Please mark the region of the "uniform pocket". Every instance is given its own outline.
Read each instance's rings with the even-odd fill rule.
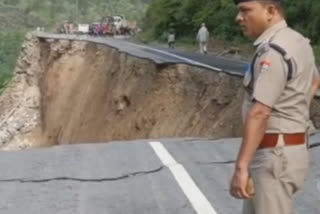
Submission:
[[[281,178],[285,173],[287,171],[288,165],[288,160],[284,152],[282,147],[278,148],[275,148],[272,153],[273,158],[272,169],[272,174],[274,178],[281,179]]]
[[[283,180],[287,183],[291,184],[292,188],[292,192],[293,194],[302,189],[303,189],[304,182],[306,179],[308,174],[309,168],[309,154],[307,150],[304,146],[297,146],[291,148],[286,151],[289,161],[288,168],[286,172],[286,176]]]
[[[258,151],[254,157],[250,165],[250,172],[254,174],[263,174],[270,177],[271,178],[275,178],[277,179],[281,177],[286,169],[287,165],[287,161],[282,148],[276,148],[272,149],[268,149],[258,150]]]
[[[258,150],[255,155],[251,162],[250,167],[249,167],[251,172],[265,171],[269,172],[272,171],[273,161],[274,163],[274,158],[272,154],[272,150],[268,150]]]

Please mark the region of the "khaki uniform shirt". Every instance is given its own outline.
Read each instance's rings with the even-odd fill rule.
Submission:
[[[254,99],[255,100],[272,108],[271,116],[268,121],[266,133],[294,133],[305,132],[307,129],[307,122],[309,119],[309,111],[311,87],[314,77],[319,75],[315,64],[315,60],[312,48],[309,40],[287,26],[284,20],[267,29],[254,43],[257,48],[255,60],[253,62],[252,69],[247,70],[244,80],[245,92],[243,108],[243,119],[245,119]],[[271,47],[275,45],[281,49],[282,53]]]

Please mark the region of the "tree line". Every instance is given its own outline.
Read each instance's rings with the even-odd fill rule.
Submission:
[[[96,21],[100,21],[101,17],[109,15],[123,15],[127,17],[127,19],[139,20],[142,18],[148,4],[151,0],[0,0],[0,5],[12,6],[20,9],[24,12],[30,15],[37,17],[43,21],[48,26],[52,25],[57,22],[66,20],[71,21],[78,23],[82,22],[84,23],[88,23]]]
[[[148,9],[144,21],[144,27],[151,38],[158,39],[172,26],[174,26],[178,37],[193,37],[202,22],[205,22],[212,35],[223,40],[233,42],[243,42],[247,41],[242,35],[235,22],[235,17],[237,13],[237,9],[232,0],[153,0]],[[320,9],[320,0],[286,0],[285,3],[286,17],[289,25],[311,39],[313,45],[318,46],[320,43],[320,17],[319,13]]]

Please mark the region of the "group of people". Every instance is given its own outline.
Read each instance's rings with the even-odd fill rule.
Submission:
[[[201,27],[198,31],[196,38],[199,44],[199,50],[201,54],[207,54],[208,50],[207,45],[208,45],[209,37],[209,32],[204,22],[203,24],[202,22]],[[174,49],[175,47],[176,39],[175,32],[173,28],[170,28],[169,32],[168,33],[168,47]]]
[[[65,22],[57,26],[57,33],[66,34],[72,34],[76,31],[75,27],[76,28],[74,24],[73,23],[69,21],[65,21]]]
[[[103,24],[90,25],[90,27],[91,29],[89,30],[92,35],[96,36],[100,36],[111,35],[115,34],[116,30],[114,26],[109,23],[101,23]]]

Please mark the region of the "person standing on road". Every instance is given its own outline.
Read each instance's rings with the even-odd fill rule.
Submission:
[[[293,214],[293,197],[295,193],[302,189],[304,181],[307,175],[309,164],[309,160],[307,148],[307,132],[309,116],[310,98],[315,88],[319,87],[319,75],[315,63],[314,55],[309,40],[287,26],[284,16],[283,0],[234,0],[239,10],[236,20],[246,36],[256,38],[255,44],[256,52],[249,70],[245,75],[244,82],[245,92],[243,109],[244,127],[244,135],[235,166],[235,170],[230,187],[230,193],[233,197],[244,200],[243,214]],[[255,194],[250,194],[247,188],[252,178]]]
[[[168,35],[168,46],[169,48],[174,49],[175,47],[175,41],[176,43],[175,34],[175,30],[172,28],[170,28]]]
[[[197,41],[199,42],[200,52],[202,54],[207,54],[207,45],[209,38],[209,33],[207,28],[205,24],[206,23],[202,23],[201,27],[198,32],[197,35]]]

